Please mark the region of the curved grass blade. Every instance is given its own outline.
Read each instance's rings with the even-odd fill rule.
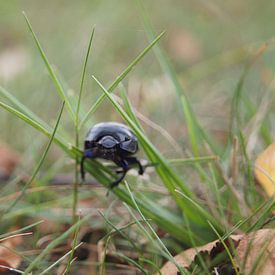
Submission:
[[[3,97],[7,99],[20,111],[26,115],[30,117],[32,117],[32,119],[37,121],[38,122],[46,128],[48,128],[48,125],[34,113],[28,108],[23,104],[14,96],[9,92],[7,90],[0,86],[0,93]]]
[[[225,242],[216,229],[211,223],[210,221],[209,223],[210,227],[211,227],[217,236],[224,247],[229,257],[233,267],[236,275],[240,275],[239,270],[240,269],[238,269],[232,254],[229,249],[229,248],[226,244]]]
[[[125,88],[121,82],[120,85],[120,94],[123,101],[123,105],[125,109],[126,112],[133,122],[143,131],[143,130],[139,121],[134,113],[132,106],[128,99]]]
[[[47,268],[39,274],[42,275],[47,274],[48,272],[58,264],[62,262],[62,261],[72,253],[72,249],[69,251],[60,258]],[[83,244],[82,242],[80,243],[74,247],[74,251],[75,250]]]
[[[66,106],[74,122],[75,120],[75,113],[73,109],[72,104],[66,92],[63,88],[61,83],[55,73],[47,58],[45,53],[35,33],[34,32],[30,22],[25,13],[24,11],[23,14],[23,15],[26,21],[28,27],[31,33],[36,45],[48,71],[52,79],[58,93],[63,102],[64,100],[66,104]]]
[[[0,235],[0,241],[3,241],[3,239],[7,238],[13,235],[18,234],[24,231],[29,230],[29,229],[34,227],[44,222],[45,221],[41,220],[32,224],[30,224],[24,227],[17,230],[6,233]]]
[[[77,149],[79,146],[79,117],[80,107],[83,90],[84,81],[86,72],[87,65],[91,48],[92,43],[95,29],[93,27],[89,42],[86,54],[81,77],[79,93],[77,104],[75,122],[75,145]],[[73,211],[73,218],[72,223],[75,223],[77,218],[77,214],[78,194],[78,185],[80,181],[79,176],[79,164],[80,160],[78,155],[75,155],[75,177],[73,194],[74,194],[72,205]]]
[[[134,266],[141,272],[143,273],[141,274],[149,275],[148,271],[147,271],[137,262],[121,253],[117,252],[115,252],[115,255],[123,259]]]
[[[76,124],[78,125],[80,106],[83,90],[84,81],[86,72],[87,65],[91,48],[94,35],[95,29],[94,27],[93,27],[89,42],[87,50],[83,67],[82,76],[81,74],[80,88],[77,105],[76,114]]]
[[[0,102],[0,106],[19,118],[24,121],[31,126],[48,137],[51,137],[52,133],[49,129],[45,127],[34,119],[10,106],[2,102]],[[64,150],[69,151],[70,151],[68,146],[64,140],[56,134],[54,137],[54,141],[61,146]]]
[[[13,201],[11,205],[5,210],[4,214],[8,212],[17,204],[20,199],[24,196],[27,189],[31,184],[37,175],[47,155],[55,136],[63,111],[65,102],[63,101],[61,109],[58,116],[57,121],[52,134],[44,152],[43,152],[42,156],[37,165],[31,177],[25,185],[22,190],[20,195],[19,195],[15,201]]]
[[[250,58],[245,66],[236,86],[233,96],[231,107],[231,117],[229,133],[231,134],[230,138],[233,139],[235,135],[237,135],[239,132],[241,128],[241,120],[239,110],[239,106],[243,89],[244,84],[247,76],[250,71],[250,70],[257,61],[263,54],[267,49],[269,45],[268,43],[264,43],[251,58]]]
[[[162,37],[164,34],[164,32],[163,32],[160,34],[139,54],[128,66],[115,80],[115,81],[109,86],[108,91],[110,94],[117,86],[128,74],[139,62],[149,51]],[[86,115],[81,122],[79,126],[79,128],[83,128],[82,127],[85,123],[90,115],[93,114],[100,105],[104,99],[106,95],[102,94],[98,99],[92,106],[88,112],[87,111]]]

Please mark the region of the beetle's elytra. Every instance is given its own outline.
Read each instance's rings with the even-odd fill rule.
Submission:
[[[122,171],[117,172],[122,174],[117,180],[111,183],[110,188],[117,186],[124,178],[127,172],[131,167],[133,165],[138,165],[139,169],[139,174],[144,174],[144,168],[141,164],[139,160],[133,155],[138,151],[138,142],[137,138],[131,130],[125,125],[120,123],[112,122],[105,122],[97,124],[91,128],[88,132],[84,142],[84,151],[83,156],[81,162],[81,174],[83,182],[85,177],[84,163],[85,159],[89,158],[93,159],[100,158],[113,161],[116,165],[122,168]]]

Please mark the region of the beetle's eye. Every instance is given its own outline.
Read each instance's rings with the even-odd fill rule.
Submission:
[[[130,139],[127,135],[125,138],[125,141],[129,141]]]

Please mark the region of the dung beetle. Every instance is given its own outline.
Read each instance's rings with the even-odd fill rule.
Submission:
[[[84,151],[83,156],[81,162],[81,175],[83,182],[85,179],[84,162],[86,158],[94,159],[99,158],[109,160],[114,162],[118,167],[123,169],[116,172],[121,175],[119,178],[110,184],[111,189],[118,185],[124,178],[128,170],[134,165],[138,165],[139,169],[138,173],[141,175],[144,173],[144,168],[141,164],[139,160],[133,155],[138,151],[138,139],[130,129],[125,125],[120,123],[112,122],[106,122],[97,124],[91,128],[88,132],[84,142]]]

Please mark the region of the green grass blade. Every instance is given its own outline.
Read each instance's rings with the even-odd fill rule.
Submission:
[[[12,202],[10,206],[5,210],[5,213],[9,212],[18,202],[25,194],[26,191],[29,186],[30,186],[37,175],[47,155],[52,143],[56,132],[63,112],[65,102],[63,101],[61,109],[58,116],[57,121],[52,134],[44,152],[43,152],[42,156],[37,165],[32,175],[28,181],[23,188],[20,195],[18,196],[16,200]]]
[[[239,105],[240,103],[243,90],[243,87],[245,83],[246,78],[249,74],[250,70],[260,57],[261,57],[268,47],[269,43],[264,43],[248,61],[245,66],[236,86],[233,96],[231,108],[231,116],[229,133],[231,134],[230,138],[233,139],[234,136],[239,134],[239,132],[241,128],[241,119],[239,109]]]
[[[86,73],[86,70],[93,39],[95,29],[93,27],[91,34],[86,54],[85,58],[81,77],[80,84],[79,94],[77,104],[75,122],[75,145],[77,149],[79,146],[79,117],[80,107],[83,90],[84,81]],[[78,185],[80,181],[79,176],[79,164],[80,160],[78,155],[76,155],[75,158],[75,175],[74,188],[73,192],[74,196],[72,204],[73,213],[73,217],[72,223],[75,223],[77,218],[77,214],[78,194]]]
[[[72,249],[69,251],[60,258],[47,268],[39,274],[42,275],[47,274],[50,270],[63,261],[66,257],[70,256],[71,252],[72,254]],[[82,242],[80,243],[74,247],[74,251],[75,250],[83,244]]]
[[[271,197],[268,201],[267,199],[268,204],[267,204],[262,212],[257,219],[247,230],[247,232],[250,232],[255,231],[262,228],[262,226],[265,222],[267,218],[271,216],[272,209],[273,211],[275,207],[275,203]]]
[[[31,117],[28,116],[12,107],[2,102],[0,102],[0,107],[4,108],[5,109],[9,112],[16,116],[28,124],[42,133],[48,137],[51,137],[52,133],[50,129],[49,131],[47,126],[47,128],[42,125]],[[64,150],[68,151],[68,145],[66,145],[66,142],[56,135],[54,137],[54,141],[58,143]]]
[[[181,102],[183,107],[183,111],[184,113],[188,131],[189,139],[191,143],[192,151],[194,156],[197,157],[199,156],[199,150],[198,137],[200,136],[196,125],[194,121],[193,116],[189,107],[189,105],[186,99],[186,97],[182,96],[181,97]]]
[[[133,122],[142,130],[141,124],[139,122],[135,114],[134,113],[132,106],[129,100],[128,99],[127,95],[126,90],[122,83],[120,83],[120,94],[123,101],[123,105],[126,112]]]
[[[38,122],[46,128],[47,128],[47,124],[42,120],[34,113],[28,108],[23,104],[15,97],[9,92],[7,90],[0,86],[0,94],[5,98],[9,100],[17,109],[26,115],[30,117],[32,117],[32,119]]]
[[[191,199],[183,193],[181,191],[177,190],[176,191],[177,193],[181,195],[181,196],[185,198],[184,199],[188,201],[192,204],[193,204],[196,209],[200,212],[201,212],[203,216],[215,222],[215,226],[217,222],[216,222],[208,211],[207,211],[201,206],[196,202],[195,201]]]
[[[80,88],[78,100],[77,104],[76,115],[76,124],[78,125],[79,116],[80,106],[83,90],[84,81],[86,72],[87,65],[90,53],[91,48],[94,35],[95,29],[96,28],[93,28],[91,33],[89,42],[87,50],[83,67],[80,84]]]
[[[233,267],[236,274],[236,275],[240,275],[239,271],[236,264],[231,252],[230,251],[228,247],[225,242],[216,229],[209,221],[209,224],[217,236],[224,247],[229,257]]]
[[[6,233],[0,235],[0,241],[3,241],[3,239],[7,238],[13,235],[15,235],[34,227],[44,222],[45,221],[41,220],[32,224],[30,224],[24,227],[14,231]]]
[[[109,86],[108,91],[109,92],[111,93],[118,85],[128,74],[139,62],[150,50],[162,37],[164,34],[164,32],[163,32],[157,36],[140,54],[136,57],[120,75],[115,79],[113,83]],[[79,128],[81,128],[87,120],[90,115],[95,112],[102,102],[104,100],[105,96],[103,93],[98,99],[92,106],[88,112],[87,111],[86,115],[81,122],[79,126]]]
[[[75,113],[72,106],[69,98],[66,92],[63,88],[61,83],[58,79],[52,67],[49,62],[43,49],[35,33],[34,32],[30,22],[25,13],[24,11],[23,14],[29,29],[31,33],[36,45],[48,71],[52,79],[58,93],[63,102],[64,100],[66,104],[66,106],[70,114],[74,122],[75,120]]]
[[[44,121],[39,117],[25,105],[21,102],[8,91],[2,87],[0,85],[0,93],[3,97],[7,99],[12,103],[13,107],[16,107],[16,110],[22,113],[28,117],[37,124],[41,126],[47,131],[48,131],[48,135],[47,135],[49,138],[53,130],[54,129],[50,126]],[[60,135],[56,134],[57,135],[59,140],[64,140]],[[62,132],[63,136],[67,135],[63,130]]]
[[[75,230],[74,235],[72,247],[70,256],[65,270],[63,274],[64,275],[68,274],[69,271],[73,262],[74,262],[74,258],[75,252],[77,245],[77,241],[80,228],[80,226],[78,226]],[[78,216],[78,221],[80,220],[80,216]]]
[[[128,237],[126,233],[123,232],[123,229],[125,229],[131,226],[132,225],[136,224],[136,222],[128,224],[127,225],[120,228],[118,228],[106,217],[105,216],[100,210],[99,213],[108,225],[112,227],[113,229],[114,230],[110,232],[104,236],[104,239],[106,239],[114,235],[114,233],[120,234],[122,237],[130,243],[137,253],[138,251],[139,253],[140,249],[131,238]]]
[[[115,252],[115,255],[120,257],[137,268],[141,273],[142,271],[142,274],[149,275],[148,271],[147,271],[137,262],[121,253],[117,252]]]

